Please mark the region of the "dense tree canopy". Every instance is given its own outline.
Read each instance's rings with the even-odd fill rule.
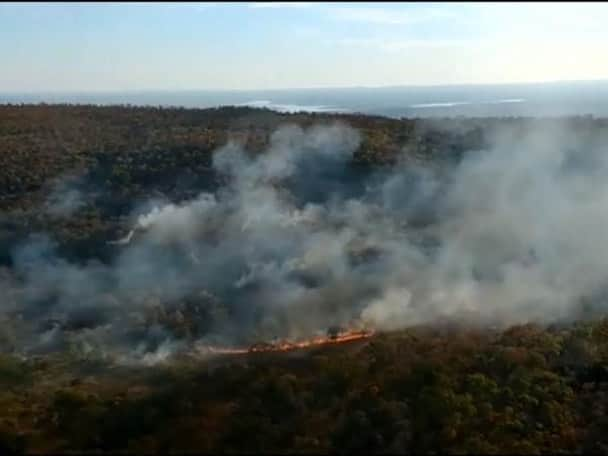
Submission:
[[[200,358],[176,358],[155,367],[126,367],[71,346],[52,354],[23,358],[14,354],[21,322],[0,320],[0,451],[33,452],[99,451],[160,452],[408,452],[503,453],[608,452],[608,443],[608,321],[601,320],[548,327],[522,325],[504,329],[476,328],[445,324],[377,334],[370,339],[309,350]],[[212,152],[230,140],[245,144],[250,154],[261,152],[278,125],[293,122],[304,126],[343,121],[358,129],[363,137],[351,164],[362,171],[403,160],[440,167],[458,162],[467,153],[483,150],[498,127],[516,136],[536,122],[559,122],[555,120],[505,119],[391,119],[359,115],[283,114],[250,108],[190,109],[116,106],[0,105],[0,274],[11,268],[11,247],[22,238],[43,228],[57,239],[62,256],[74,261],[105,260],[114,253],[107,241],[125,234],[133,204],[157,193],[177,202],[218,184],[211,165]],[[190,340],[205,332],[206,325],[223,318],[224,307],[207,296],[194,295],[170,307],[158,307],[144,318],[147,325],[164,324],[174,337]],[[69,219],[38,211],[59,180],[76,179],[93,196]],[[568,124],[587,142],[603,140],[607,120],[569,119]]]

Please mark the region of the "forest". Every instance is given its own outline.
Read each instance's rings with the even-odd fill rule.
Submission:
[[[602,147],[608,134],[608,120],[583,117],[560,119],[488,118],[392,119],[354,114],[280,114],[269,110],[238,107],[195,109],[157,107],[61,105],[0,105],[0,288],[0,417],[0,453],[124,452],[143,453],[354,453],[607,453],[608,444],[608,322],[603,313],[604,291],[590,290],[561,321],[490,322],[460,315],[377,329],[372,336],[351,342],[286,351],[199,356],[185,349],[154,363],[119,363],[107,352],[83,343],[79,335],[91,329],[90,313],[59,322],[36,313],[59,295],[96,300],[96,295],[59,291],[43,281],[24,291],[14,284],[29,277],[15,248],[43,232],[55,242],[52,262],[85,283],[91,270],[105,279],[104,268],[122,254],[119,240],[130,233],[133,210],[153,197],[175,204],[196,199],[201,192],[214,192],[226,183],[213,156],[228,142],[245,149],[253,162],[266,152],[277,128],[287,124],[307,129],[343,123],[360,134],[347,165],[349,178],[367,180],[398,167],[424,168],[443,176],[472,156],[485,153],[497,136],[521,137],[538,128],[555,128],[577,138],[586,148]],[[126,340],[151,339],[150,327],[159,328],[174,341],[189,344],[212,333],[214,325],[231,324],[235,308],[200,289],[194,289],[147,307],[130,323]],[[354,256],[352,270],[373,263],[380,253],[364,245]],[[568,168],[591,175],[595,156],[568,164]],[[57,329],[68,334],[53,345],[31,345]],[[408,229],[427,235],[427,219],[416,212]],[[229,226],[219,224],[209,234],[214,243]],[[117,296],[99,298],[116,301],[103,310],[128,307]],[[42,286],[50,287],[52,296],[32,295]],[[320,279],[313,275],[297,279],[315,285]],[[339,304],[329,303],[333,317],[343,311]],[[351,295],[342,291],[325,298],[330,301]],[[531,252],[525,260],[532,263],[543,253]],[[20,308],[22,293],[29,305]],[[286,316],[281,325],[294,325]]]
[[[563,328],[520,325],[501,331],[452,327],[420,327],[376,336],[364,344],[347,344],[299,353],[253,354],[245,357],[208,360],[176,359],[167,364],[137,369],[109,365],[102,361],[68,352],[26,359],[3,355],[0,359],[1,402],[0,429],[2,452],[54,453],[75,451],[155,453],[159,452],[196,453],[240,452],[279,453],[437,453],[605,453],[608,447],[606,434],[608,381],[608,320],[577,324]]]

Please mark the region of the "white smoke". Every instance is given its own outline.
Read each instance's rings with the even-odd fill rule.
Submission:
[[[44,204],[46,213],[55,218],[67,218],[71,216],[86,205],[86,197],[79,188],[80,182],[78,178],[71,176],[57,180],[52,187]]]
[[[216,313],[206,337],[250,339],[259,336],[311,334],[332,324],[345,324],[359,319],[379,329],[394,329],[444,318],[461,318],[490,323],[549,322],[578,317],[582,299],[592,297],[598,312],[605,309],[604,290],[608,289],[608,246],[603,235],[608,228],[608,158],[603,137],[575,135],[567,123],[517,124],[498,131],[489,150],[468,152],[462,162],[442,168],[403,164],[358,175],[350,162],[361,141],[358,132],[345,125],[304,129],[292,126],[277,130],[267,151],[255,156],[232,142],[214,153],[213,166],[228,182],[215,193],[203,193],[192,201],[159,205],[138,217],[129,235],[119,242],[124,247],[110,267],[92,263],[80,268],[56,257],[48,243],[29,244],[15,255],[16,270],[23,276],[22,306],[30,312],[50,313],[40,303],[53,297],[58,301],[52,312],[72,314],[72,320],[102,319],[112,328],[106,339],[139,347],[135,351],[152,363],[171,353],[173,336],[165,334],[116,335],[130,333],[130,320],[122,315],[151,308],[152,304],[178,302],[203,289],[222,302],[227,311]],[[142,338],[167,341],[152,352],[138,341]],[[115,298],[112,304],[99,298],[109,293]]]

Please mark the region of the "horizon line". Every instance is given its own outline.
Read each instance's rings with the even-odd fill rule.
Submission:
[[[366,90],[401,89],[446,88],[488,86],[517,86],[584,83],[608,83],[608,78],[603,79],[585,79],[513,82],[460,83],[452,84],[414,84],[392,85],[364,85],[342,86],[303,87],[281,88],[252,88],[248,89],[210,88],[164,89],[147,88],[143,89],[89,89],[67,90],[47,89],[15,91],[0,91],[1,95],[34,95],[41,94],[48,95],[52,94],[71,95],[143,93],[207,92],[220,93],[269,92],[307,91],[324,90]]]

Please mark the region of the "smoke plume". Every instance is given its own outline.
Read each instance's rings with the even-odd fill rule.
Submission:
[[[459,163],[447,166],[410,165],[407,159],[390,168],[361,170],[353,165],[353,154],[360,145],[360,133],[344,124],[303,129],[291,125],[274,132],[267,151],[255,155],[233,142],[214,152],[213,167],[226,183],[211,193],[201,193],[196,199],[157,205],[145,213],[133,214],[134,223],[128,237],[113,242],[118,252],[111,264],[74,265],[58,256],[52,239],[41,235],[13,251],[14,272],[0,284],[7,291],[2,314],[22,321],[23,329],[14,345],[23,351],[44,351],[74,343],[87,352],[107,353],[119,348],[149,363],[162,358],[188,341],[201,340],[233,344],[277,337],[304,337],[333,325],[365,324],[381,331],[449,318],[484,324],[547,323],[582,317],[582,312],[602,312],[608,276],[608,243],[604,242],[608,226],[608,162],[603,137],[579,137],[564,123],[555,121],[497,130],[488,150],[468,151]]]

